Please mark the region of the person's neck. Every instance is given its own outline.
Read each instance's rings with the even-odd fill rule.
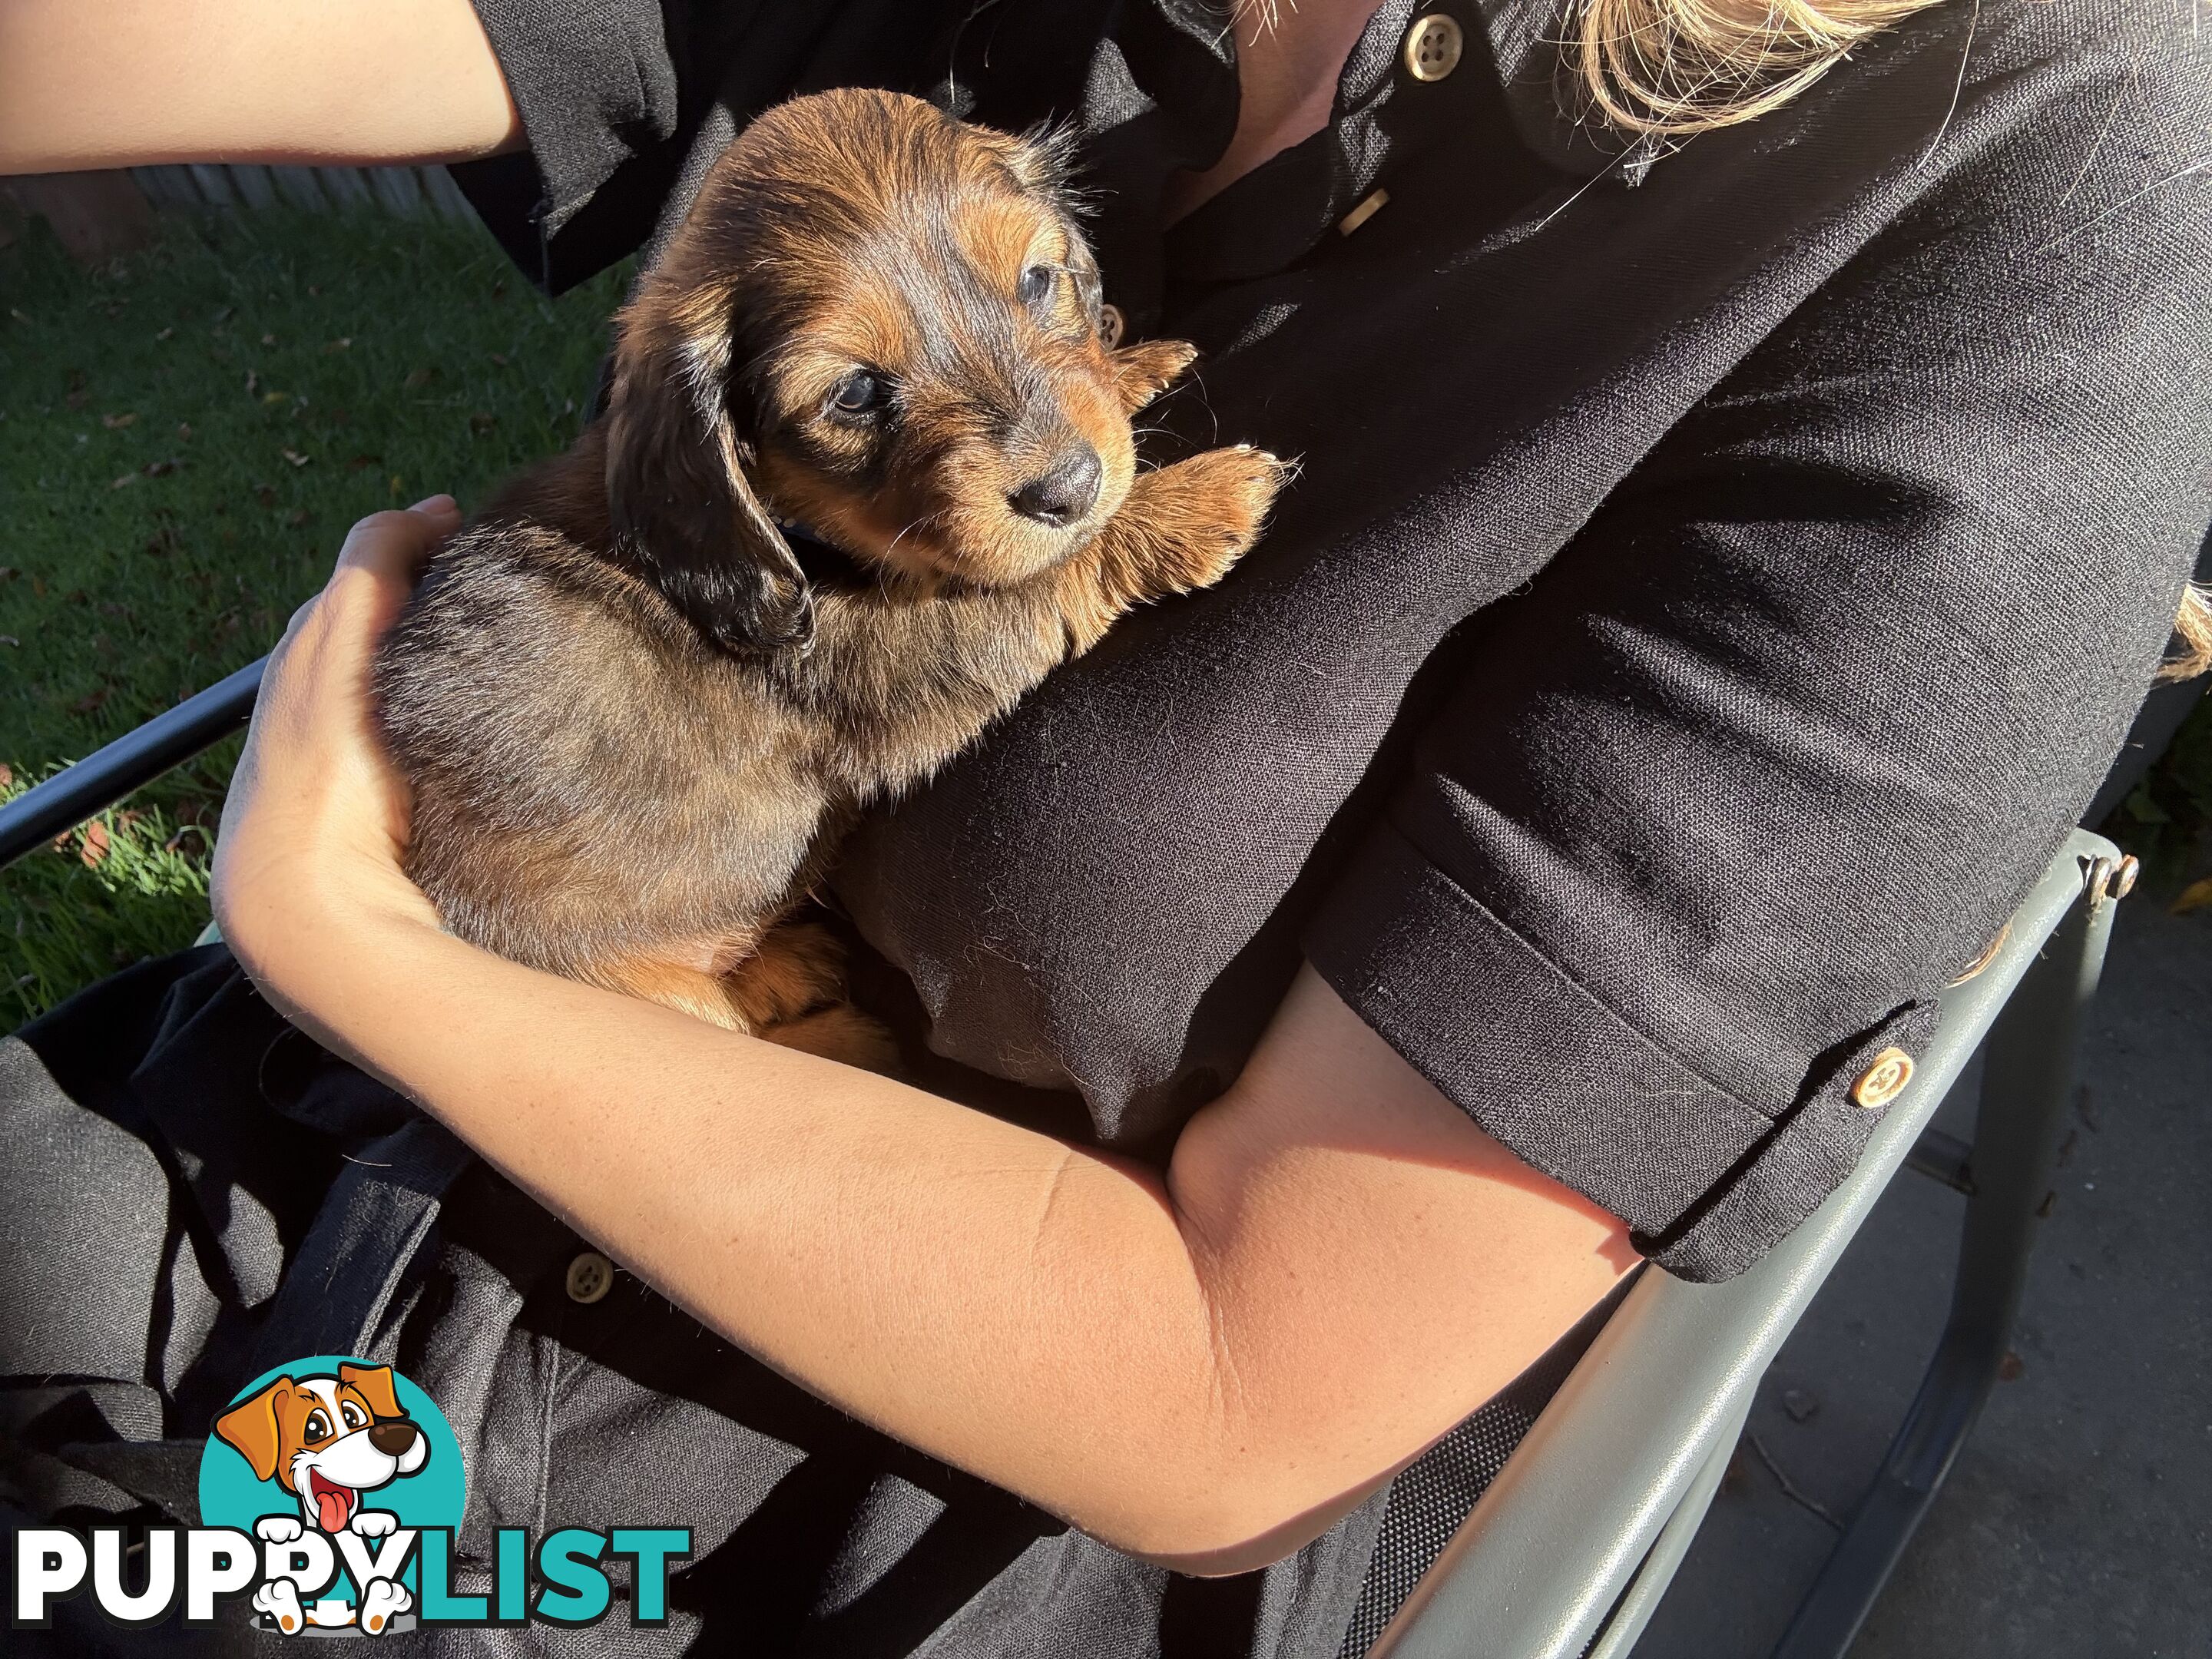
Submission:
[[[1269,158],[1321,130],[1328,121],[1337,83],[1348,55],[1381,0],[1238,0],[1231,26],[1235,30],[1241,100],[1236,132],[1218,162],[1203,173],[1180,173],[1170,183],[1164,209],[1167,223],[1180,218]]]

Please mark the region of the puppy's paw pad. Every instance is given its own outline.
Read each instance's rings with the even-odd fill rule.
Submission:
[[[349,1523],[349,1529],[364,1537],[380,1538],[389,1535],[398,1527],[398,1517],[393,1513],[364,1509],[357,1513]]]
[[[302,1535],[302,1524],[297,1518],[285,1516],[267,1516],[257,1520],[254,1528],[255,1534],[267,1542],[283,1544],[295,1540]]]

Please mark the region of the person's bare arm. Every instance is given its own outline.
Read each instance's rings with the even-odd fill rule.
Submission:
[[[476,158],[520,146],[522,126],[492,48],[467,0],[0,0],[0,173],[51,172],[169,162],[230,161],[358,165],[434,162]]]
[[[1621,1224],[1516,1159],[1413,1071],[1308,969],[1236,1085],[1185,1127],[1166,1173],[1052,1139],[902,1085],[511,964],[446,935],[395,860],[406,828],[404,791],[371,738],[365,681],[372,641],[404,598],[410,562],[454,520],[445,508],[367,520],[274,662],[219,841],[216,902],[228,939],[266,993],[313,1032],[389,1079],[612,1255],[751,1353],[883,1430],[1046,1506],[1112,1544],[1190,1572],[1238,1571],[1279,1558],[1317,1534],[1534,1359],[1609,1288],[1633,1259]]]

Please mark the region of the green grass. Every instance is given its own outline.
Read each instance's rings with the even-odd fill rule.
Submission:
[[[0,252],[0,795],[15,793],[267,651],[295,608],[320,586],[347,527],[363,514],[447,489],[469,507],[501,477],[574,440],[622,285],[616,272],[552,303],[538,295],[472,224],[273,214],[167,220],[156,246],[97,271],[78,267],[37,222]],[[205,921],[208,852],[235,741],[144,792],[123,811],[0,874],[0,1029],[33,1015],[116,967],[187,944]]]

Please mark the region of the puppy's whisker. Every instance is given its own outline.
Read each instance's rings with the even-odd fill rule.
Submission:
[[[884,549],[884,556],[888,557],[894,551],[907,535],[927,525],[932,525],[942,517],[942,508],[919,516],[912,520],[896,533]]]

